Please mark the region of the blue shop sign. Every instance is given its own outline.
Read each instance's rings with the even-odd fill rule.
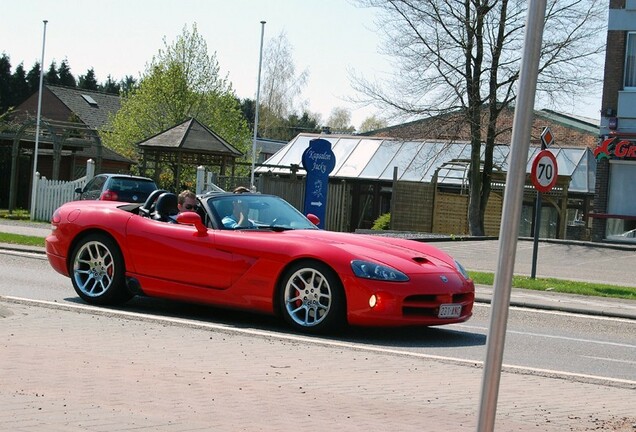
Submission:
[[[315,215],[320,219],[319,228],[324,228],[324,222],[326,210],[329,174],[333,171],[336,161],[335,156],[331,148],[331,143],[327,140],[318,138],[311,140],[307,149],[303,152],[302,159],[302,163],[307,173],[305,188],[304,213],[307,214],[311,213]]]

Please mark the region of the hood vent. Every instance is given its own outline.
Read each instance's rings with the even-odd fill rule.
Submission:
[[[421,264],[425,264],[429,262],[430,262],[427,258],[423,257],[414,257],[413,260],[418,263]]]

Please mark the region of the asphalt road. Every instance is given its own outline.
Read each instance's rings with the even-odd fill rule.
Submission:
[[[512,308],[509,313],[505,364],[515,367],[566,372],[588,377],[604,377],[608,379],[636,381],[636,362],[632,361],[636,347],[636,321],[632,320],[520,308]],[[377,347],[426,355],[435,355],[477,363],[484,359],[490,315],[490,306],[479,302],[475,307],[474,316],[466,323],[430,328],[396,329],[377,329],[351,328],[337,335],[337,340],[367,347]],[[86,305],[76,296],[69,279],[56,273],[41,254],[11,254],[0,252],[0,296],[34,299],[63,304]],[[137,298],[117,309],[125,311],[140,313],[146,316],[168,316],[235,327],[257,329],[285,334],[291,333],[279,319],[197,305],[144,298]]]

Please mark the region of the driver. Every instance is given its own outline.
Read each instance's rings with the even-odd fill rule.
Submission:
[[[240,228],[253,227],[254,225],[248,218],[248,206],[246,202],[239,199],[235,199],[232,203],[233,206],[233,210],[231,214],[223,217],[222,221],[223,225],[227,228]]]

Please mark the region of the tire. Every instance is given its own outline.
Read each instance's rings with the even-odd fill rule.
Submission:
[[[70,273],[73,286],[77,294],[85,301],[90,304],[101,305],[114,305],[123,303],[134,297],[127,288],[125,282],[125,267],[121,251],[114,240],[103,234],[90,234],[79,242],[73,251],[70,266]]]
[[[331,332],[343,326],[345,322],[346,301],[340,280],[335,273],[329,267],[322,263],[310,261],[303,261],[295,264],[286,271],[281,281],[279,293],[279,302],[280,310],[286,322],[294,329],[306,333],[312,333],[317,334]]]

